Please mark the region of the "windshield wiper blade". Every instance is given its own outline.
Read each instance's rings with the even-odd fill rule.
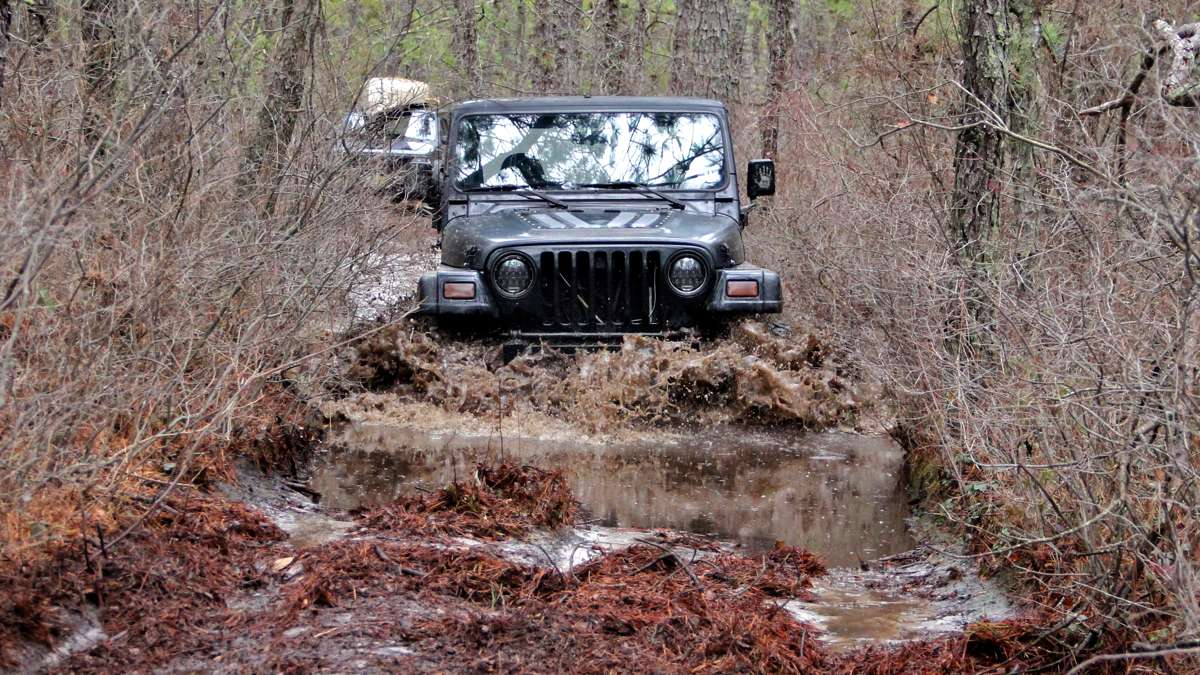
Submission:
[[[505,184],[503,185],[482,186],[464,189],[463,192],[471,193],[480,192],[511,192],[512,194],[531,199],[539,199],[557,208],[568,209],[569,205],[567,203],[524,185]]]
[[[631,181],[612,181],[606,182],[580,184],[579,187],[590,188],[628,190],[643,194],[654,196],[671,204],[673,208],[684,210],[687,208],[686,203],[676,198],[663,193],[650,187],[645,184]]]

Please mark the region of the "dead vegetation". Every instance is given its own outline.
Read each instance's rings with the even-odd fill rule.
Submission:
[[[57,643],[69,627],[55,624],[55,608],[98,607],[106,636],[95,649],[72,657],[70,668],[80,671],[123,669],[145,671],[212,655],[235,634],[262,646],[249,669],[288,663],[279,635],[327,608],[353,609],[361,631],[391,633],[421,653],[421,667],[527,667],[544,672],[580,664],[597,672],[633,657],[657,668],[722,670],[733,668],[804,670],[821,657],[816,644],[805,647],[804,631],[765,598],[803,597],[810,577],[824,570],[810,553],[784,547],[757,558],[728,554],[702,554],[666,539],[603,557],[570,571],[518,564],[472,548],[396,540],[395,515],[366,514],[355,538],[291,554],[279,531],[259,513],[188,490],[179,490],[127,540],[112,546],[88,538],[57,551],[53,559],[0,578],[6,605],[0,630],[0,649],[8,666],[27,642]],[[479,488],[470,491],[484,505],[538,526],[569,523],[561,498],[573,509],[569,493],[556,496],[562,478],[534,470],[502,466],[479,468]],[[442,516],[464,517],[461,505],[440,499],[465,490],[453,484],[403,517],[404,525],[425,536],[448,531]],[[425,609],[416,613],[395,598],[404,596]],[[264,591],[271,600],[257,604],[245,598]],[[435,618],[448,602],[452,618]],[[384,605],[370,605],[372,598],[393,598]],[[320,656],[306,667],[322,667]]]
[[[805,158],[780,168],[781,191],[769,215],[747,230],[751,249],[788,274],[792,313],[853,339],[863,364],[896,395],[910,455],[909,475],[922,487],[928,511],[972,540],[986,571],[1017,574],[1026,584],[1026,598],[1046,608],[1057,637],[1041,640],[1039,649],[1057,649],[1057,668],[1068,669],[1101,644],[1129,654],[1159,647],[1176,654],[1182,669],[1200,624],[1197,577],[1197,407],[1196,222],[1196,112],[1164,102],[1155,92],[1178,81],[1177,69],[1150,30],[1157,15],[1187,22],[1192,14],[1182,3],[984,3],[884,3],[836,21],[853,38],[833,51],[812,48],[805,68],[814,78],[787,97],[780,140],[783,155]],[[987,22],[1003,20],[1012,29],[990,31]],[[1006,54],[1005,67],[987,61],[988,54]],[[965,78],[966,49],[977,72]],[[974,142],[983,159],[961,150]],[[1122,667],[1151,657],[1125,656]],[[1032,48],[1018,36],[1035,35]]]
[[[308,355],[326,349],[349,321],[344,298],[373,267],[380,253],[417,219],[362,189],[363,171],[330,160],[328,136],[335,123],[318,112],[318,101],[330,96],[329,108],[347,107],[355,96],[330,62],[297,61],[302,77],[287,84],[288,96],[275,99],[259,79],[260,60],[288,61],[288,51],[308,52],[313,2],[286,41],[278,38],[286,18],[254,6],[60,2],[14,3],[0,2],[0,68],[5,69],[0,107],[0,385],[0,550],[12,555],[77,535],[75,525],[88,510],[144,509],[146,505],[117,498],[134,475],[175,467],[166,484],[193,482],[198,472],[219,470],[226,452],[238,452],[274,422],[281,390],[298,382],[316,390],[323,371]],[[261,116],[266,118],[264,148],[247,161],[245,143]],[[287,100],[282,120],[274,107],[256,117],[263,100]],[[233,43],[259,45],[255,50],[227,49]]]
[[[65,621],[62,609],[72,613],[89,606],[98,610],[107,639],[79,659],[75,667],[84,670],[110,670],[118,664],[141,671],[207,643],[215,634],[196,631],[197,624],[206,624],[211,632],[220,626],[211,622],[214,615],[230,621],[225,630],[237,628],[236,615],[228,613],[226,601],[262,579],[254,564],[262,552],[284,540],[282,532],[261,514],[242,505],[213,498],[191,490],[180,490],[131,530],[127,539],[113,543],[116,532],[99,524],[86,535],[68,543],[59,544],[42,560],[20,563],[7,558],[0,573],[0,657],[7,668],[23,664],[19,660],[28,642],[51,646],[64,640],[76,627]]]
[[[493,538],[520,537],[535,529],[554,529],[573,524],[578,510],[578,506],[561,471],[547,471],[534,467],[503,464],[495,466],[478,465],[473,479],[453,482],[431,494],[417,495],[402,499],[393,504],[358,514],[359,521],[373,530],[403,532],[416,535],[444,534]]]
[[[125,540],[110,546],[103,533],[64,547],[52,558],[0,577],[0,595],[6,599],[0,627],[0,654],[10,666],[35,643],[60,644],[76,626],[62,618],[95,607],[104,633],[95,645],[60,664],[76,672],[149,671],[199,668],[219,656],[224,668],[253,671],[337,669],[351,660],[374,667],[424,671],[462,670],[611,672],[631,665],[656,672],[939,673],[1061,666],[1042,617],[974,625],[961,637],[886,649],[834,654],[824,648],[815,629],[796,620],[781,604],[790,599],[810,599],[811,580],[826,572],[812,553],[784,546],[759,554],[731,553],[688,535],[650,539],[570,569],[516,562],[451,538],[464,534],[487,535],[569,523],[574,502],[556,475],[510,466],[479,467],[476,488],[453,485],[420,501],[362,515],[353,537],[296,552],[261,513],[189,489],[179,489]],[[470,493],[484,511],[466,510],[448,495]]]

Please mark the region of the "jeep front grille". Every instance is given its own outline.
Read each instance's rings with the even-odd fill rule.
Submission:
[[[554,331],[604,332],[647,332],[660,330],[662,325],[662,298],[659,291],[663,255],[659,250],[620,249],[616,250],[589,250],[543,251],[538,256],[538,281],[542,305],[541,326],[543,330]]]

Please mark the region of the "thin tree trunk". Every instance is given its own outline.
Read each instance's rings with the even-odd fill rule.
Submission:
[[[103,153],[103,147],[100,143],[110,123],[117,74],[116,65],[118,49],[116,28],[117,16],[122,6],[121,0],[85,0],[82,4],[82,36],[85,47],[85,55],[82,73],[87,97],[82,122],[83,137],[90,153],[94,147],[99,155]]]
[[[676,0],[677,11],[674,29],[673,47],[670,74],[669,92],[680,96],[688,92],[693,75],[694,70],[690,46],[691,34],[690,20],[693,4],[697,0]]]
[[[534,89],[542,93],[572,93],[577,91],[579,71],[577,60],[578,52],[577,44],[583,6],[576,0],[535,0],[535,31],[534,41],[536,52],[534,60]]]
[[[576,94],[580,83],[580,69],[578,59],[580,52],[578,46],[581,20],[583,11],[582,2],[578,0],[554,0],[555,19],[553,35],[553,43],[556,48],[555,64],[557,87],[562,93]]]
[[[556,88],[555,67],[555,58],[553,36],[555,32],[553,7],[556,0],[534,0],[534,52],[532,60],[534,64],[533,87],[538,93],[550,93]]]
[[[1006,174],[1012,149],[1006,147],[1006,136],[992,125],[995,121],[1014,130],[1023,131],[1030,102],[1029,72],[1033,71],[1032,50],[1023,42],[1028,39],[1024,26],[1037,18],[1038,5],[1028,0],[967,0],[961,11],[960,35],[963,59],[962,83],[968,94],[961,104],[960,124],[967,127],[957,133],[954,157],[955,180],[950,209],[950,239],[954,243],[956,258],[967,274],[963,293],[966,315],[955,318],[963,324],[956,329],[959,339],[974,344],[982,331],[990,327],[992,312],[983,290],[984,283],[992,276],[994,238],[1001,225],[1002,197],[1010,177]]]
[[[722,66],[724,73],[723,77],[727,78],[727,88],[724,96],[726,100],[740,102],[749,81],[742,69],[742,59],[745,48],[745,43],[748,31],[747,27],[750,8],[748,0],[730,0],[726,3],[729,9],[729,24],[727,49]]]
[[[7,61],[7,55],[9,39],[9,31],[11,27],[13,9],[12,8],[11,0],[0,0],[0,96],[2,96],[5,82],[5,76]]]
[[[277,175],[282,168],[303,104],[307,72],[311,57],[309,44],[319,17],[319,0],[282,0],[282,33],[273,56],[271,68],[264,87],[264,103],[259,112],[255,130],[246,148],[246,159],[243,177],[244,184],[249,184],[266,175]],[[274,199],[273,191],[267,202],[269,211]]]
[[[516,43],[517,47],[515,51],[519,63],[515,67],[517,71],[513,80],[513,84],[519,86],[525,84],[525,78],[528,73],[528,65],[531,57],[527,37],[527,3],[523,0],[519,0],[516,4]]]
[[[950,211],[951,238],[959,262],[967,271],[966,316],[954,317],[960,325],[953,331],[959,339],[971,343],[979,326],[988,324],[990,314],[980,285],[990,276],[991,243],[995,231],[999,226],[1004,163],[1004,135],[987,125],[981,124],[963,129],[956,136],[954,159],[955,182]],[[983,107],[1002,116],[1006,114],[1005,75],[996,65],[1003,55],[997,20],[1007,14],[1005,0],[967,0],[961,11],[961,33],[963,60],[962,83],[969,95],[963,102],[963,116],[959,123],[966,125],[981,123],[985,114]]]
[[[478,48],[478,10],[475,0],[457,0],[457,19],[453,34],[452,52],[458,57],[461,68],[460,77],[462,81],[462,87],[467,97],[472,97],[480,95],[482,87]]]
[[[403,52],[401,40],[398,36],[393,43],[389,46],[389,50],[383,62],[382,72],[385,76],[398,74],[402,62]],[[405,0],[404,8],[399,14],[404,18],[400,24],[401,28],[399,35],[404,36],[412,31],[417,0]]]
[[[733,88],[728,64],[731,36],[731,8],[728,2],[714,2],[706,0],[693,6],[695,20],[689,41],[694,47],[690,56],[695,68],[689,87],[691,94],[725,100]]]
[[[794,34],[791,28],[794,0],[771,0],[771,29],[768,41],[769,45],[769,74],[766,112],[762,121],[762,153],[765,158],[776,159],[778,155],[779,128],[784,91],[790,75],[790,67],[794,42]]]
[[[627,42],[629,46],[629,57],[621,75],[621,93],[628,94],[642,94],[645,81],[645,44],[648,14],[645,0],[638,0],[634,8],[635,14],[632,21],[627,24]]]
[[[621,75],[627,56],[627,45],[621,29],[620,0],[600,0],[598,21],[600,33],[600,48],[598,52],[599,63],[596,72],[596,93],[613,94],[620,88]]]

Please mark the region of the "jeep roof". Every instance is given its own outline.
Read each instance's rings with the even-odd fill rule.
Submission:
[[[666,111],[675,112],[702,112],[723,113],[727,110],[724,104],[716,100],[690,97],[581,96],[562,96],[558,97],[542,97],[470,100],[457,104],[454,110],[457,115],[521,112],[562,112],[619,111],[644,112]]]

